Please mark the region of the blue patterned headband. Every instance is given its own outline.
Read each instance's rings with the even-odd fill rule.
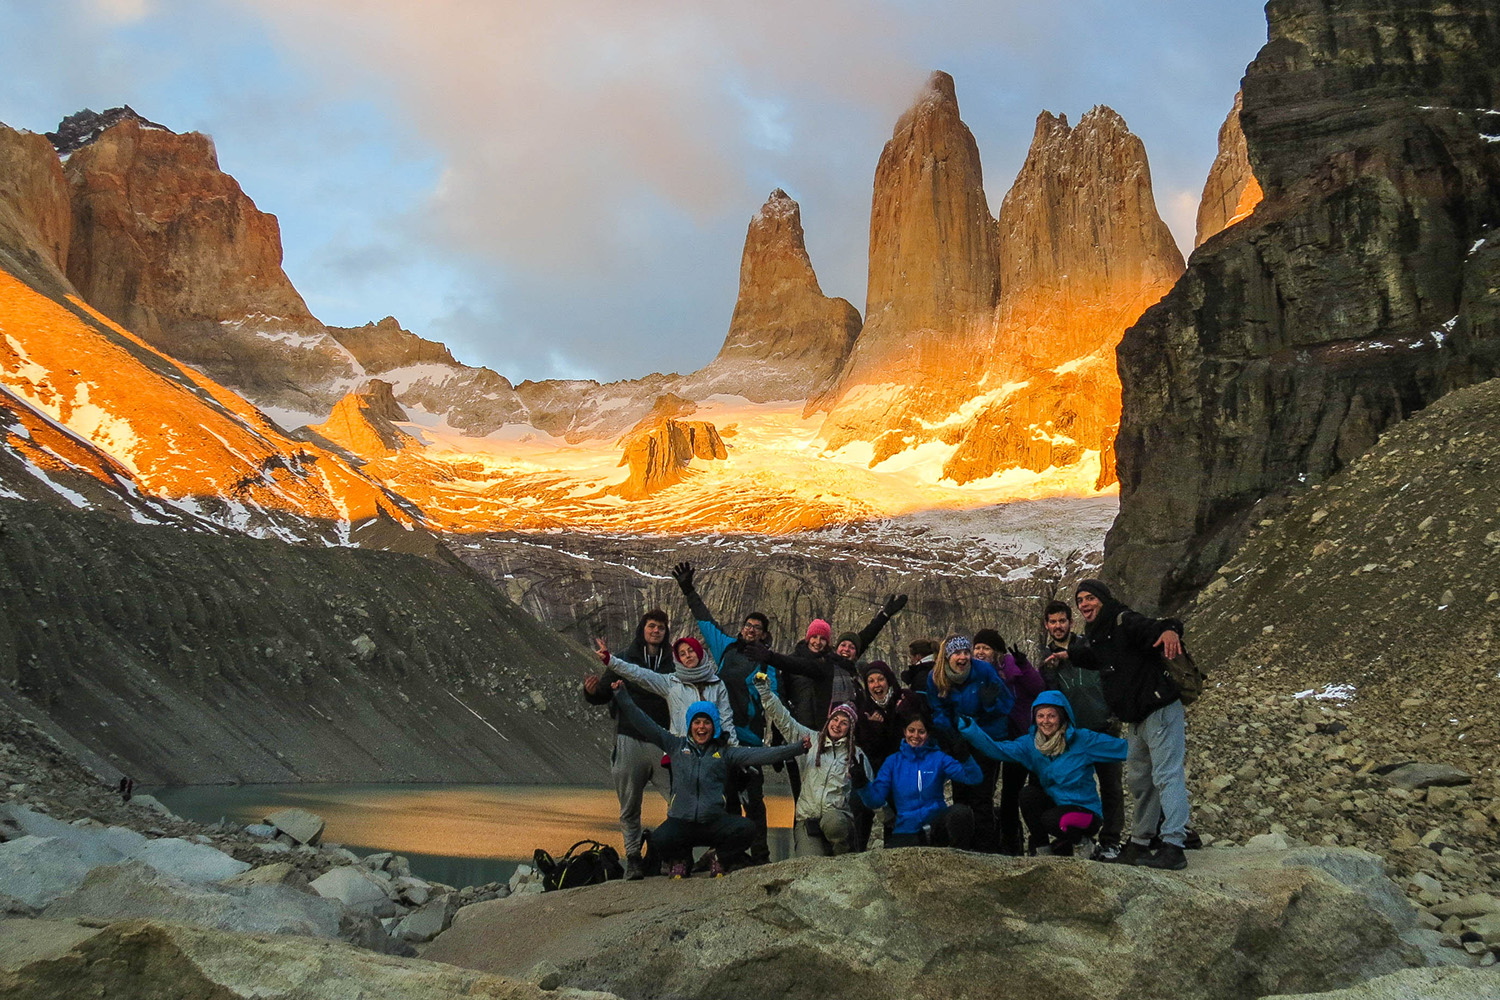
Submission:
[[[973,646],[971,641],[968,637],[962,636],[956,636],[951,638],[945,643],[944,650],[946,656],[951,656],[959,651],[972,651]]]

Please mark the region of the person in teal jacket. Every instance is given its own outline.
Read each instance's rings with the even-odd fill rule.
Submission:
[[[866,783],[862,769],[857,769],[850,775],[851,783],[864,804],[872,810],[879,810],[889,802],[897,813],[888,847],[932,845],[949,846],[967,849],[971,846],[974,830],[973,811],[961,802],[950,806],[945,803],[944,786],[948,782],[973,784],[981,779],[981,771],[966,744],[959,740],[951,755],[938,747],[929,735],[929,727],[922,715],[914,714],[906,718],[902,742],[897,752],[886,758],[874,780]]]
[[[999,742],[971,719],[959,719],[959,732],[978,754],[995,760],[1020,764],[1036,775],[1037,782],[1027,786],[1022,793],[1021,809],[1030,833],[1033,852],[1070,855],[1081,840],[1092,837],[1102,824],[1102,804],[1095,780],[1095,763],[1124,760],[1129,746],[1124,739],[1074,726],[1072,706],[1062,691],[1043,691],[1033,702],[1031,731],[1017,739]]]

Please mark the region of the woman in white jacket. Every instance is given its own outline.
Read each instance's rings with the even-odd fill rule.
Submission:
[[[672,649],[677,666],[673,675],[661,674],[613,656],[601,639],[595,639],[598,658],[609,668],[605,675],[605,681],[612,674],[632,685],[656,694],[667,701],[672,735],[687,737],[685,711],[691,704],[704,700],[715,705],[719,713],[720,721],[729,745],[738,746],[731,706],[727,689],[706,657],[701,642],[694,637],[681,637],[674,642]]]
[[[871,776],[868,760],[855,742],[854,729],[859,715],[851,704],[839,704],[832,707],[822,730],[814,730],[796,721],[782,701],[770,690],[767,675],[763,672],[755,675],[754,681],[768,720],[779,731],[788,745],[811,739],[811,752],[804,758],[800,793],[797,799],[793,835],[793,852],[796,857],[839,855],[853,850],[855,827],[851,799],[851,771],[862,769],[867,781]]]

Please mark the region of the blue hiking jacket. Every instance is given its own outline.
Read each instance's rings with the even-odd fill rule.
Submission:
[[[1014,701],[1014,693],[989,661],[973,659],[968,676],[963,684],[951,689],[947,697],[940,697],[931,672],[926,679],[926,690],[933,721],[936,725],[954,731],[958,730],[960,718],[966,717],[975,721],[988,735],[997,740],[1005,740],[1009,735],[1009,713]],[[979,690],[989,684],[997,685],[1000,693],[994,704],[987,708],[981,706]],[[939,667],[934,664],[933,673]]]
[[[1094,765],[1099,762],[1122,761],[1127,757],[1127,740],[1074,726],[1071,704],[1061,691],[1049,690],[1037,695],[1033,707],[1033,720],[1037,708],[1049,705],[1060,709],[1064,717],[1066,750],[1054,758],[1043,754],[1035,746],[1036,725],[1034,721],[1028,733],[1016,739],[1003,742],[997,741],[970,719],[961,719],[959,731],[977,752],[993,759],[1023,765],[1036,776],[1044,792],[1059,806],[1074,806],[1102,815],[1102,803],[1096,787]]]
[[[944,784],[949,780],[965,784],[976,784],[984,777],[979,765],[971,758],[961,763],[939,749],[931,740],[918,749],[903,741],[897,752],[887,757],[874,781],[858,791],[866,806],[873,810],[881,809],[890,800],[898,814],[892,831],[899,834],[917,833],[933,814],[945,807]]]

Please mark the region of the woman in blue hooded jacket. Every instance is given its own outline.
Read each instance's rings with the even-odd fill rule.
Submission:
[[[1102,824],[1102,806],[1095,780],[1095,763],[1124,760],[1129,744],[1120,738],[1074,726],[1072,707],[1061,691],[1044,691],[1036,697],[1032,710],[1033,723],[1027,735],[1000,743],[971,719],[960,719],[960,733],[981,756],[1022,765],[1034,774],[1038,782],[1027,786],[1022,793],[1020,807],[1031,835],[1033,851],[1044,851],[1050,839],[1054,842],[1048,854],[1071,855],[1079,841],[1093,835]]]
[[[874,780],[866,783],[862,768],[851,773],[851,783],[864,804],[872,810],[881,810],[888,802],[895,808],[896,818],[887,847],[919,846],[927,844],[968,848],[972,841],[974,826],[972,809],[963,804],[946,805],[944,794],[945,782],[973,784],[981,779],[982,774],[967,745],[959,740],[954,757],[940,749],[930,735],[926,720],[919,714],[907,715],[900,749],[886,758]]]

